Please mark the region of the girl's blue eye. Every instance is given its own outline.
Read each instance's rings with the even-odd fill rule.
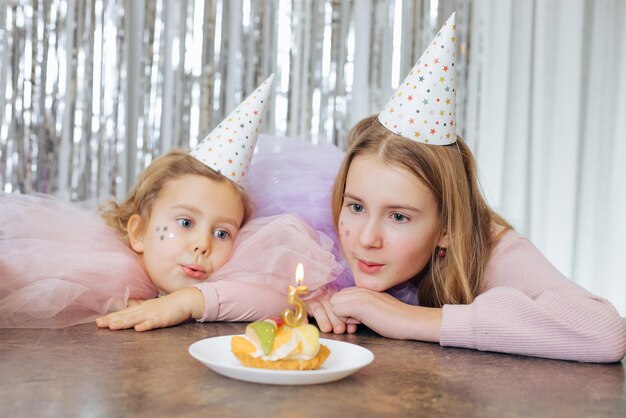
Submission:
[[[177,219],[177,223],[182,227],[188,229],[192,227],[193,223],[192,221],[186,218],[179,218],[181,219]]]
[[[349,204],[348,207],[355,213],[360,213],[364,211],[364,209],[363,205],[356,203],[352,203],[354,204]]]
[[[409,219],[404,215],[399,213],[393,213],[392,216],[394,221],[400,223],[408,222]]]
[[[221,240],[225,240],[229,238],[230,237],[230,233],[228,231],[222,230],[217,230],[214,232],[214,236],[218,239]]]

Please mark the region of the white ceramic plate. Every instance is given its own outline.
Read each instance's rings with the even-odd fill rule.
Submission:
[[[243,366],[232,353],[230,348],[232,335],[204,339],[193,343],[189,348],[190,355],[217,373],[231,378],[250,382],[281,385],[301,385],[325,383],[335,381],[350,375],[358,370],[371,363],[374,359],[374,355],[370,350],[354,344],[321,338],[319,342],[330,348],[331,354],[319,370],[293,371],[288,371],[251,368]]]

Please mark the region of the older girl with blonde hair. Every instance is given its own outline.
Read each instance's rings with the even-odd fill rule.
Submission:
[[[349,146],[333,188],[332,209],[342,253],[354,276],[354,285],[309,302],[309,309],[323,331],[354,332],[357,324],[363,324],[386,337],[435,342],[442,345],[550,358],[595,362],[614,362],[623,359],[626,348],[626,333],[621,317],[609,301],[591,294],[562,275],[539,251],[487,205],[480,191],[474,159],[466,144],[455,134],[454,75],[454,19],[452,15],[381,113],[362,120],[349,132]],[[399,286],[408,287],[412,295],[401,300],[388,293]]]
[[[354,275],[355,287],[346,288],[331,296],[329,305],[335,318],[344,318],[346,323],[361,323],[387,337],[437,342],[443,345],[543,357],[596,362],[609,362],[622,360],[626,344],[623,322],[614,307],[607,301],[589,293],[563,276],[527,239],[515,232],[507,222],[487,206],[478,187],[475,164],[468,148],[459,137],[454,144],[442,146],[428,145],[403,138],[387,130],[375,116],[358,123],[350,135],[351,144],[337,178],[333,196],[333,211],[344,256]],[[384,292],[406,282],[413,284],[416,290],[416,305],[408,304]],[[313,312],[323,328],[329,330],[329,320],[324,310],[317,308]]]

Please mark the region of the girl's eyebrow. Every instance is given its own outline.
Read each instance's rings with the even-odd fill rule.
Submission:
[[[413,206],[405,205],[407,206],[399,205],[394,205],[390,206],[386,206],[385,208],[391,210],[396,210],[413,211],[418,213],[422,213],[422,210],[419,209]]]
[[[242,226],[240,224],[233,219],[231,218],[221,218],[223,219],[218,219],[218,223],[227,223],[233,226],[234,228],[238,229]]]
[[[193,206],[182,204],[178,205],[175,205],[171,208],[174,209],[183,209],[187,210],[196,214],[200,214],[201,212],[199,209]]]
[[[384,209],[389,210],[399,210],[412,211],[420,213],[424,212],[422,210],[416,207],[409,205],[388,205],[384,207]],[[349,193],[344,193],[344,199],[347,198],[361,202],[363,200]]]
[[[358,201],[362,200],[357,197],[349,193],[344,193],[343,196],[345,198],[349,198],[354,200],[358,200],[360,200]]]

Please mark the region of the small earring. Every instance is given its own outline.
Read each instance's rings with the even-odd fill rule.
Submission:
[[[438,255],[442,258],[446,256],[446,250],[445,248],[441,248],[439,251]]]

